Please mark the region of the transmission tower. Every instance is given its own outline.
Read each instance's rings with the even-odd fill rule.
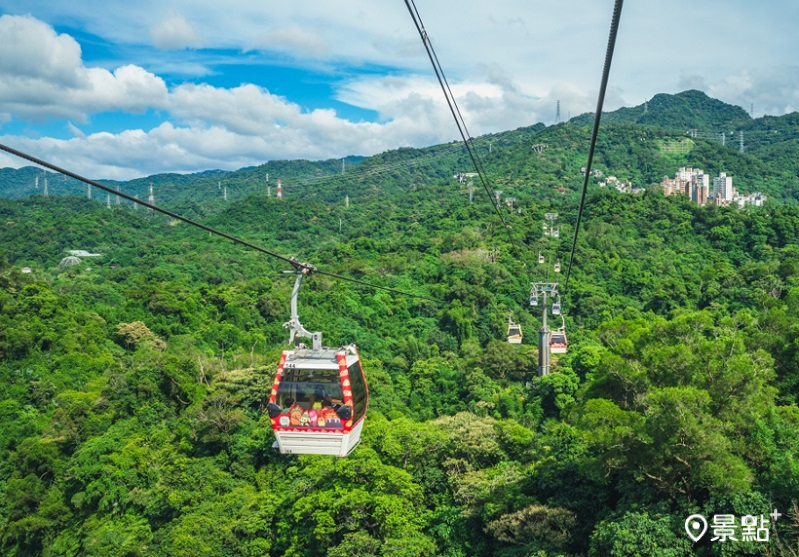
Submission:
[[[556,105],[556,123],[559,123],[560,121],[561,114],[560,109],[560,100],[557,100]]]
[[[743,130],[739,130],[739,151],[740,153],[744,153],[744,135]]]
[[[153,185],[152,181],[149,185],[149,190],[148,201],[151,205],[155,205],[154,196]],[[148,212],[152,213],[154,209],[150,208],[149,207]]]

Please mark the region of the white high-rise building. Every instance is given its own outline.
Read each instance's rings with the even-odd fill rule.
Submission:
[[[719,177],[713,179],[713,194],[717,202],[722,201],[726,204],[732,201],[734,196],[734,190],[731,176],[727,176],[725,172],[721,172]]]

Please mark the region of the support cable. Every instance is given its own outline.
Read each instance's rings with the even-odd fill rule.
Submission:
[[[426,30],[413,0],[405,0],[406,5],[424,45],[431,63],[457,127],[466,148],[480,179],[481,183],[489,198],[495,210],[506,229],[512,242],[514,241],[510,235],[511,227],[502,214],[487,179],[482,163],[472,145],[472,140],[441,66]]]
[[[572,268],[577,240],[584,207],[587,189],[598,133],[611,64],[614,51],[623,2],[623,0],[616,0],[613,13],[610,30],[597,106],[583,185],[578,213],[569,260],[569,263],[564,283],[564,289],[568,282]]]
[[[231,241],[290,264],[296,268],[299,262],[293,257],[286,257],[244,240],[208,226],[168,210],[119,191],[115,189],[84,177],[65,169],[28,154],[0,143],[0,150],[79,181],[153,210]],[[406,296],[422,299],[440,304],[441,302],[432,298],[387,287],[376,285],[363,281],[323,271],[313,268],[315,273],[336,279],[353,283]]]

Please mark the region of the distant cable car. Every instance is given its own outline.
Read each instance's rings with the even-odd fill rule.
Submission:
[[[558,300],[552,304],[551,313],[556,316],[561,315],[561,304]]]
[[[513,323],[509,315],[507,338],[508,343],[513,344],[522,344],[522,328],[520,324]]]
[[[267,406],[278,449],[283,454],[312,454],[346,456],[359,444],[368,404],[368,388],[358,352],[355,344],[335,349],[321,347],[321,332],[310,333],[300,324],[297,312],[297,297],[303,275],[312,273],[316,268],[292,260],[296,269],[297,277],[291,299],[291,320],[284,325],[290,332],[290,344],[299,336],[312,339],[314,345],[310,348],[298,343],[296,348],[282,353]]]
[[[558,259],[554,266],[554,270],[556,273],[560,273],[561,271],[561,266],[560,259]]]
[[[567,353],[567,337],[564,329],[560,329],[560,330],[552,332],[550,338],[550,352],[554,354],[562,354]]]
[[[539,252],[538,258],[538,262],[539,264],[543,264],[545,261],[545,259],[542,253]]]

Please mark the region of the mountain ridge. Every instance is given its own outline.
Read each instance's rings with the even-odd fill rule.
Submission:
[[[784,173],[792,182],[799,174],[799,113],[752,119],[742,108],[724,103],[695,89],[675,94],[658,94],[645,104],[604,113],[598,146],[608,154],[596,162],[643,188],[658,182],[665,175],[672,175],[680,165],[699,166],[715,172],[736,172],[753,183],[760,176],[775,184]],[[473,171],[473,164],[461,141],[419,148],[402,147],[365,157],[357,156],[319,161],[279,160],[231,171],[209,170],[191,174],[166,173],[122,182],[100,180],[103,184],[144,200],[148,199],[149,185],[153,183],[157,205],[196,214],[220,211],[225,201],[255,195],[276,196],[278,178],[282,181],[284,197],[295,195],[330,202],[345,202],[348,197],[378,195],[387,188],[400,192],[431,180],[444,180],[458,173]],[[550,127],[540,123],[478,137],[471,140],[491,179],[498,187],[522,180],[534,180],[551,190],[579,187],[579,169],[589,144],[586,136],[594,115],[584,114]],[[87,196],[87,186],[73,179],[28,167],[17,169],[0,169],[0,197],[17,198],[43,193],[43,177],[49,177],[49,195]],[[541,152],[537,156],[542,162],[533,172],[549,174],[534,178],[523,171],[535,161],[528,155],[535,144]],[[117,203],[112,194],[96,193],[95,200]],[[654,141],[658,148],[644,148],[635,142]],[[770,188],[769,195],[781,195],[779,186]],[[671,156],[674,149],[686,151],[685,156]],[[559,166],[546,163],[559,160]],[[622,155],[625,150],[634,156]]]

